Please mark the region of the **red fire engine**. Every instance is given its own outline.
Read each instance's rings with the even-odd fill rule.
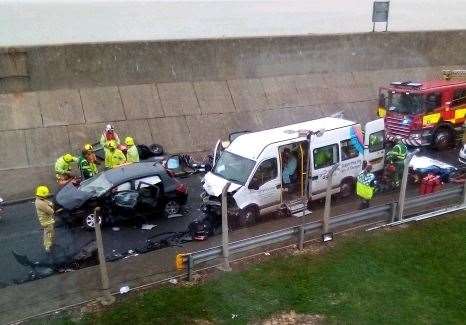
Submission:
[[[449,147],[453,144],[456,137],[456,132],[461,130],[465,120],[466,110],[466,81],[458,81],[450,80],[454,77],[466,77],[466,70],[443,70],[444,80],[437,80],[422,82],[393,82],[387,87],[381,87],[379,91],[379,102],[378,113],[379,117],[384,117],[386,134],[386,140],[393,142],[400,141],[411,146],[425,146],[432,145],[439,149],[444,149]]]

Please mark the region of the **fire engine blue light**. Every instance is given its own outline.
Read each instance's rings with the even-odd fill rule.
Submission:
[[[402,121],[401,124],[403,125],[407,125],[411,123],[411,120],[409,118],[405,117]]]

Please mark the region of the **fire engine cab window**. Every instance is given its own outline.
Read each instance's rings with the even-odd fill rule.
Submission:
[[[342,161],[358,157],[359,153],[356,148],[355,148],[351,142],[352,141],[348,139],[340,142],[341,152],[341,159]]]
[[[402,92],[398,93],[392,91],[389,95],[388,102],[389,110],[397,113],[404,114],[418,114],[422,113],[423,109],[422,104],[422,96],[418,94],[406,93]]]
[[[337,144],[332,144],[334,145],[331,145],[314,149],[313,152],[314,169],[319,169],[327,167],[332,165],[338,162],[339,159],[338,146]]]
[[[456,106],[466,104],[466,89],[458,89],[456,90],[455,90],[452,103],[452,106]]]
[[[430,112],[437,108],[439,108],[441,104],[441,97],[440,93],[430,93],[425,96],[425,108],[426,112]]]
[[[277,161],[274,157],[273,159],[269,159],[262,162],[256,171],[253,177],[252,181],[260,186],[271,180],[276,179],[278,174],[277,163]]]

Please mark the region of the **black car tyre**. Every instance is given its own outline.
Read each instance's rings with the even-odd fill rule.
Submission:
[[[166,216],[177,214],[180,212],[180,205],[177,201],[173,200],[168,200],[170,201],[167,201],[164,208],[164,212]]]
[[[238,227],[246,227],[254,224],[258,215],[258,213],[257,209],[253,207],[250,207],[243,210],[242,209],[238,217]]]
[[[150,144],[150,149],[155,156],[159,156],[163,155],[164,151],[163,147],[159,144],[152,144],[151,146]]]
[[[355,193],[354,192],[355,184],[354,180],[350,178],[347,178],[343,180],[340,185],[340,191],[338,197],[343,198],[345,198],[350,196]]]
[[[92,230],[95,228],[95,217],[94,213],[90,213],[86,215],[83,220],[83,225],[85,229]],[[102,217],[100,216],[98,217],[99,223],[101,226],[102,224]]]
[[[453,141],[454,137],[452,130],[451,130],[447,128],[441,128],[435,133],[434,138],[434,145],[437,150],[445,150],[449,148],[453,145]]]

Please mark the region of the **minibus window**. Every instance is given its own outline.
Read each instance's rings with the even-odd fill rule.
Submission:
[[[348,139],[340,142],[341,150],[341,159],[342,161],[355,158],[359,156],[359,153],[355,146],[352,144],[350,139]]]
[[[330,145],[314,149],[313,151],[314,169],[319,169],[327,167],[332,165],[338,162],[339,161],[338,144],[332,144],[334,145]]]
[[[268,160],[263,161],[257,169],[253,177],[252,182],[258,186],[260,186],[271,180],[276,179],[278,174],[277,163],[277,162],[276,158],[268,159]]]
[[[370,153],[381,150],[384,148],[384,132],[382,129],[381,131],[375,132],[369,135],[369,147],[368,145],[369,151]]]

